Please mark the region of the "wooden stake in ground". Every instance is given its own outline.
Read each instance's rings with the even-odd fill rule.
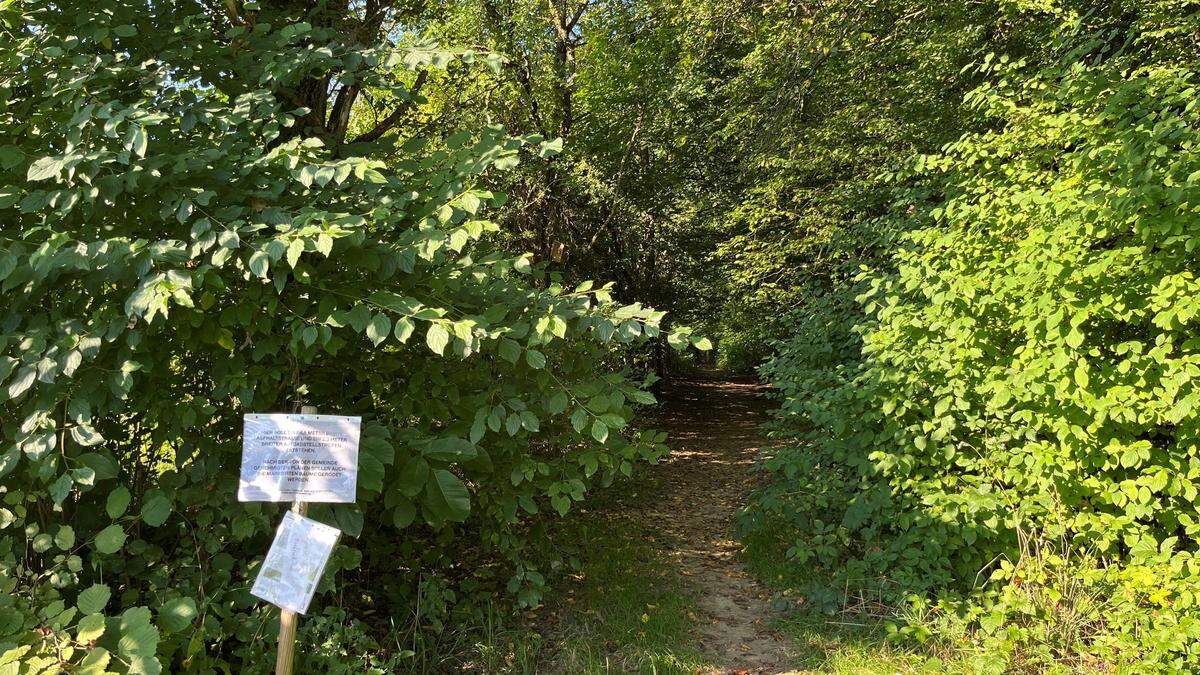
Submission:
[[[281,609],[279,634],[277,646],[276,675],[291,675],[293,671],[295,648],[295,639],[299,618],[298,613],[285,609]],[[307,515],[307,503],[299,500],[293,502],[291,510],[299,515],[303,516]],[[300,414],[318,414],[318,409],[313,406],[303,406]]]

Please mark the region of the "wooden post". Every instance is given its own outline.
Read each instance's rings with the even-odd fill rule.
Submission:
[[[296,612],[285,609],[281,609],[279,634],[277,646],[276,675],[291,675],[293,671],[295,648],[295,639],[299,618]],[[303,516],[307,515],[308,503],[298,500],[293,502],[291,510],[299,515]],[[301,406],[301,414],[318,414],[318,409],[313,406]]]

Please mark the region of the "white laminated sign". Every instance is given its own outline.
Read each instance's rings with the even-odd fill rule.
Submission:
[[[301,614],[305,614],[340,533],[337,529],[288,511],[279,526],[271,547],[251,590],[253,595],[285,609]]]
[[[307,414],[245,414],[244,420],[243,450],[238,500],[244,502],[276,502],[293,501],[339,503],[354,503],[356,490],[361,417]]]

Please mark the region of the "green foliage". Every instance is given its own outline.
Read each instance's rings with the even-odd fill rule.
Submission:
[[[617,294],[668,311],[672,325],[695,323],[722,302],[709,280],[718,273],[708,259],[721,234],[706,231],[695,215],[711,203],[720,162],[711,155],[716,122],[707,91],[716,70],[728,70],[729,60],[698,56],[712,46],[707,1],[590,2],[582,0],[472,0],[425,11],[427,33],[451,44],[482,44],[507,56],[503,69],[432,91],[421,113],[436,121],[499,121],[511,131],[562,139],[562,153],[530,156],[516,170],[494,178],[494,188],[509,195],[513,205],[497,217],[505,238],[573,283],[589,278],[612,279]],[[635,369],[662,373],[671,369],[670,353],[661,339],[646,348],[624,354]]]
[[[792,2],[763,2],[762,16],[748,16],[738,7],[713,6],[736,56],[731,73],[714,86],[710,112],[722,126],[713,136],[717,154],[731,168],[718,173],[713,204],[698,216],[703,225],[721,234],[712,254],[712,269],[720,271],[709,285],[719,304],[703,319],[706,330],[717,337],[721,363],[740,370],[760,365],[775,351],[774,342],[805,333],[812,316],[829,310],[829,301],[862,264],[873,264],[892,244],[888,235],[870,222],[888,207],[889,191],[879,172],[914,153],[931,151],[960,134],[969,119],[959,101],[977,78],[962,69],[983,49],[1023,44],[1031,20],[1005,13],[995,3],[921,2],[823,2],[815,11],[798,13]],[[843,320],[831,314],[816,323]],[[859,313],[847,304],[850,316]]]
[[[312,514],[351,534],[334,554],[321,596],[364,614],[414,615],[419,626],[441,627],[455,606],[470,611],[472,596],[502,584],[525,606],[538,602],[553,520],[545,507],[565,515],[591,490],[662,454],[662,435],[629,427],[634,408],[654,398],[606,364],[611,354],[658,335],[661,312],[613,303],[609,286],[564,287],[528,259],[498,249],[487,213],[504,201],[481,183],[527,151],[552,152],[539,137],[512,138],[496,126],[428,138],[393,134],[346,145],[324,125],[324,112],[294,103],[336,79],[407,98],[410,69],[471,68],[473,53],[348,37],[333,9],[304,14],[266,2],[218,9],[182,1],[152,3],[4,3],[0,73],[0,293],[0,658],[33,672],[60,667],[80,672],[256,669],[275,613],[247,593],[279,516],[279,506],[235,502],[242,413],[290,409],[301,403],[364,417],[357,504],[315,507]]]
[[[1139,669],[1190,670],[1200,666],[1199,558],[1200,400],[1195,384],[1200,372],[1193,320],[1198,298],[1196,204],[1200,202],[1200,110],[1196,103],[1195,46],[1172,38],[1195,29],[1196,16],[1177,16],[1165,5],[1143,7],[1136,16],[1078,18],[1066,11],[1046,62],[989,54],[972,68],[984,81],[965,100],[982,125],[931,155],[920,155],[890,178],[896,186],[890,216],[878,222],[879,231],[905,232],[886,267],[860,275],[856,302],[866,318],[846,323],[811,321],[764,371],[782,390],[781,434],[795,439],[762,461],[776,481],[759,492],[742,521],[746,529],[786,531],[792,560],[898,597],[947,588],[965,592],[986,587],[985,601],[960,605],[967,625],[1006,643],[1033,667],[1063,667],[1082,652],[1105,662]],[[1059,626],[1055,594],[1065,593],[1063,583],[1031,579],[1044,594],[1030,600],[1014,570],[1069,570],[1102,600],[1077,607],[1093,624],[1068,639],[1039,641]],[[1117,564],[1031,560],[1028,536],[1055,541]],[[861,347],[835,359],[847,334],[861,336]]]

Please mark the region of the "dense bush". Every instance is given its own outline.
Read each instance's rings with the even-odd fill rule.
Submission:
[[[563,288],[523,258],[495,249],[484,214],[504,201],[483,187],[486,174],[513,166],[522,155],[554,151],[541,137],[508,138],[499,128],[482,128],[429,139],[393,133],[343,143],[349,109],[317,110],[296,101],[325,101],[330,87],[359,87],[401,107],[422,80],[444,68],[478,68],[474,54],[392,43],[380,17],[325,9],[299,14],[289,4],[180,2],[4,3],[0,65],[0,591],[0,664],[20,663],[19,673],[48,670],[156,672],[164,667],[235,671],[261,667],[277,612],[247,593],[282,507],[235,502],[243,412],[290,410],[301,403],[365,418],[357,504],[312,511],[349,534],[333,557],[322,595],[357,617],[439,624],[462,597],[504,584],[523,604],[535,603],[545,581],[546,511],[564,514],[592,488],[661,453],[661,435],[627,428],[633,407],[653,398],[608,365],[619,346],[657,335],[658,312],[613,303],[606,287]]]
[[[1178,15],[1165,5],[1142,6],[1140,13],[1068,21],[1049,66],[989,55],[976,66],[987,82],[966,97],[985,130],[966,134],[935,155],[918,157],[896,181],[912,189],[900,192],[880,230],[906,232],[888,267],[861,276],[857,302],[868,317],[853,328],[863,343],[857,356],[831,358],[848,331],[820,332],[808,325],[764,371],[782,390],[781,428],[793,441],[764,458],[763,468],[775,477],[742,520],[749,530],[786,525],[793,559],[895,597],[942,588],[971,591],[990,578],[990,599],[955,606],[960,619],[1019,644],[1036,643],[1055,623],[1041,613],[1068,610],[1057,575],[1066,567],[1085,580],[1091,604],[1085,629],[1064,652],[1093,652],[1100,663],[1194,669],[1200,666],[1200,513],[1200,346],[1195,337],[1200,268],[1200,107],[1197,103],[1195,16]],[[1046,542],[1066,542],[1055,563],[1033,554]],[[1064,653],[1049,649],[1024,654],[1051,663]],[[1116,564],[1065,565],[1087,557]],[[1031,627],[1019,617],[1044,619]]]

